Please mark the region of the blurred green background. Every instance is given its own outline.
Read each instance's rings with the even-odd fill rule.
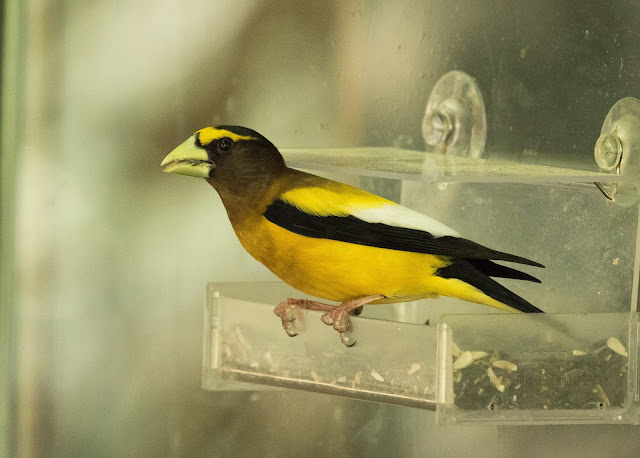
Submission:
[[[299,2],[280,0],[183,2],[179,0],[150,1],[4,0],[3,16],[1,196],[2,278],[2,370],[0,386],[4,452],[27,456],[323,456],[327,455],[552,456],[634,455],[640,445],[636,427],[434,427],[434,413],[299,392],[211,393],[200,389],[202,309],[205,284],[210,281],[271,280],[274,276],[241,250],[218,198],[204,181],[162,174],[159,165],[164,155],[199,128],[224,123],[253,127],[280,147],[304,147],[393,145],[424,149],[419,127],[431,87],[447,70],[460,69],[476,77],[484,94],[488,115],[487,153],[532,162],[560,161],[576,165],[593,164],[593,147],[608,109],[623,96],[640,96],[640,4],[629,2],[463,0],[337,1]]]

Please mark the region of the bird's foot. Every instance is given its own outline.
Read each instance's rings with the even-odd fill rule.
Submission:
[[[352,347],[356,343],[352,336],[352,329],[349,317],[350,313],[339,307],[334,310],[325,313],[322,317],[323,323],[334,328],[339,334],[342,343],[348,347]]]
[[[326,312],[322,317],[322,321],[327,325],[332,326],[339,333],[342,343],[348,347],[352,347],[356,342],[351,335],[351,323],[349,317],[350,314],[359,315],[362,310],[362,306],[370,302],[383,298],[384,296],[378,295],[373,296],[368,296],[354,300],[345,302],[329,311]]]
[[[274,314],[280,318],[281,318],[283,328],[290,337],[295,337],[298,333],[295,326],[296,319],[299,318],[299,310],[302,309],[323,311],[327,312],[333,310],[335,307],[331,305],[303,299],[296,299],[288,298],[288,299],[278,304],[274,309]]]

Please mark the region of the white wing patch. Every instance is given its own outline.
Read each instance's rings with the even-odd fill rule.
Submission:
[[[389,203],[379,207],[375,208],[358,209],[350,212],[355,217],[371,223],[380,223],[392,226],[414,229],[428,232],[436,237],[449,236],[460,237],[459,233],[440,222],[421,213],[396,204]]]

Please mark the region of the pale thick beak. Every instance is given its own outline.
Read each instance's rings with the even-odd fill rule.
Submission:
[[[179,174],[195,177],[208,178],[215,165],[209,158],[206,151],[203,148],[196,146],[194,135],[190,137],[165,157],[161,164],[164,172]]]

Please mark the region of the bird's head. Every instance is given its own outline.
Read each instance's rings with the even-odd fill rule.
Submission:
[[[205,128],[198,131],[165,157],[161,164],[165,172],[203,178],[207,179],[215,188],[222,187],[229,189],[242,189],[246,187],[252,187],[274,176],[285,167],[283,158],[273,144],[260,134],[250,129],[237,126],[219,126]]]

